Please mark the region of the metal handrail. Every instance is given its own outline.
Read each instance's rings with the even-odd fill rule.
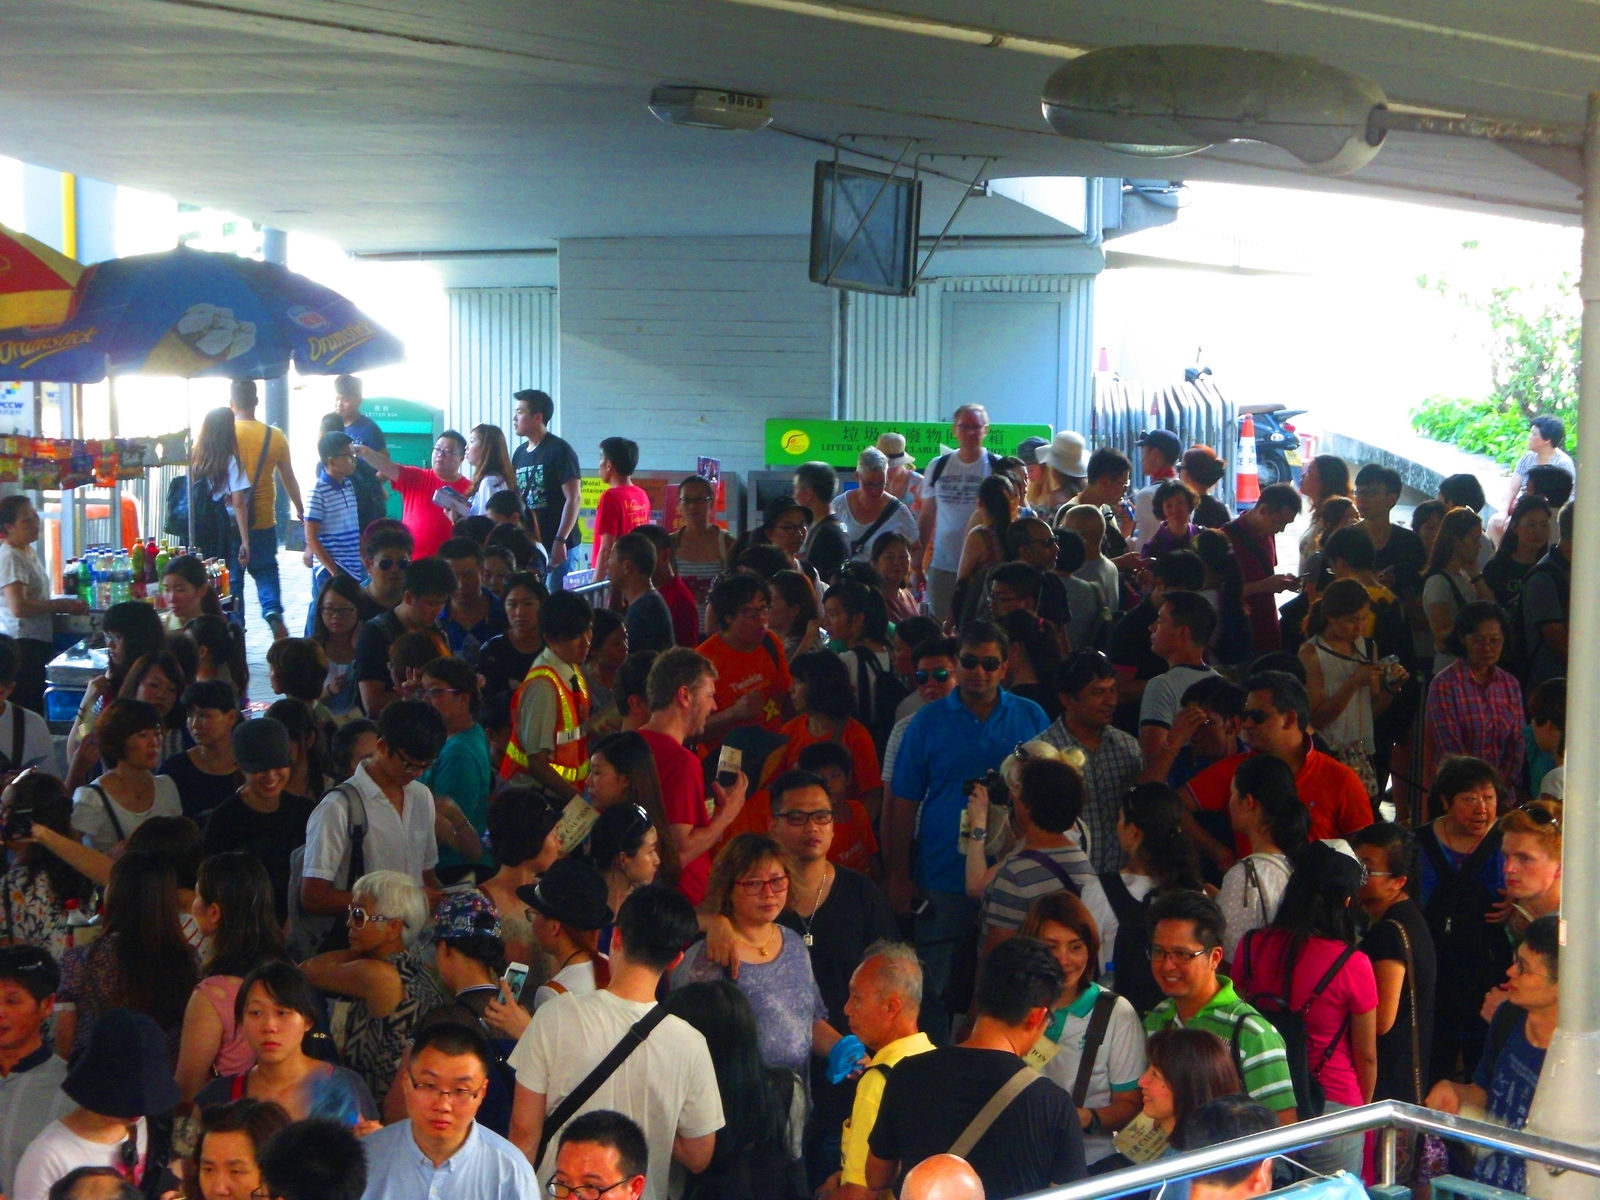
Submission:
[[[1600,1176],[1600,1152],[1487,1122],[1459,1117],[1396,1101],[1386,1100],[1340,1111],[1287,1126],[1031,1194],[1028,1200],[1103,1200],[1149,1189],[1167,1181],[1205,1174],[1246,1161],[1278,1155],[1342,1136],[1374,1130],[1381,1130],[1379,1161],[1382,1184],[1394,1183],[1396,1126],[1519,1155],[1555,1168]]]

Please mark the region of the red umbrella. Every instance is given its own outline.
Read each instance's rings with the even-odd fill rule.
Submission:
[[[84,269],[80,264],[35,239],[0,225],[0,328],[53,326],[62,323],[71,317],[76,307],[76,285]]]

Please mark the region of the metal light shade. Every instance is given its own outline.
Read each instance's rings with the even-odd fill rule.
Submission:
[[[1057,133],[1127,153],[1156,157],[1191,154],[1217,143],[1238,140],[1263,142],[1285,149],[1316,172],[1332,175],[1346,174],[1370,162],[1383,142],[1385,96],[1376,83],[1303,56],[1213,46],[1148,45],[1113,47],[1092,51],[1062,65],[1049,77],[1042,95],[1043,115]]]

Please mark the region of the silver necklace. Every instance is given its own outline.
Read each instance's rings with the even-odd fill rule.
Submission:
[[[816,900],[809,916],[802,915],[796,907],[795,912],[803,927],[803,943],[808,949],[815,945],[811,928],[821,904],[827,892],[832,876],[832,869],[830,865],[825,865],[824,877],[817,891]]]

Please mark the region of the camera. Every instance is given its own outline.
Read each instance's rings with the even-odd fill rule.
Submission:
[[[976,778],[965,780],[962,786],[963,797],[970,797],[975,787],[981,785],[987,790],[991,806],[1009,804],[1009,789],[999,770],[993,769]]]

